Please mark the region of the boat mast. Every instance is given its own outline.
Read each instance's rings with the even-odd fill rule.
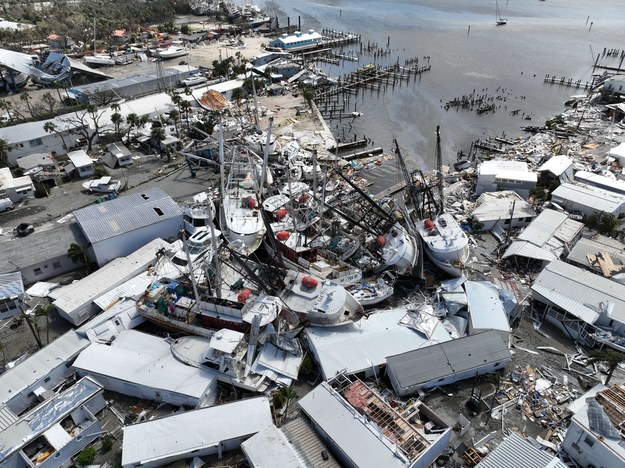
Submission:
[[[94,56],[96,53],[96,19],[94,16],[93,21],[93,38]]]
[[[265,185],[266,187],[267,170],[269,153],[269,149],[271,141],[271,135],[273,120],[273,115],[269,119],[267,134],[266,142],[263,148],[263,160],[260,191],[262,195]]]
[[[436,145],[436,161],[438,173],[438,183],[439,197],[438,214],[444,211],[444,188],[443,183],[442,160],[441,142],[440,131],[440,124],[436,128],[436,136],[437,140]]]

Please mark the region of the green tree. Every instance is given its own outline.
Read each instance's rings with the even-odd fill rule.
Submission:
[[[179,111],[175,109],[173,109],[169,111],[169,116],[172,121],[173,124],[175,129],[176,135],[178,137],[180,137],[178,124],[181,123],[180,119],[181,115]]]
[[[67,150],[68,148],[65,141],[63,133],[59,130],[57,125],[50,121],[44,124],[43,128],[46,133],[54,133],[61,138],[61,139],[63,143],[63,147]]]
[[[8,167],[8,155],[10,147],[6,140],[1,138],[0,139],[0,167]]]
[[[289,405],[291,401],[298,398],[298,395],[296,391],[293,387],[282,387],[279,391],[280,397],[286,404],[284,414],[287,418],[288,414]]]
[[[87,266],[87,272],[90,268],[90,262],[87,250],[89,245],[80,245],[76,243],[72,243],[69,248],[67,254],[70,259],[73,263],[82,263]]]
[[[120,113],[116,112],[114,112],[111,116],[111,121],[114,125],[116,134],[119,134],[120,128],[120,126],[123,121],[123,117]]]
[[[604,349],[592,351],[589,354],[589,358],[588,362],[591,364],[596,363],[603,363],[607,368],[607,376],[604,385],[608,386],[614,372],[620,363],[625,360],[625,354],[609,348],[604,348]]]
[[[548,196],[548,192],[542,187],[536,186],[529,191],[529,194],[532,200],[532,205],[539,206],[543,204],[547,200]]]
[[[130,144],[130,139],[132,131],[134,128],[139,126],[140,120],[137,114],[135,113],[131,113],[126,116],[126,122],[128,125],[126,137],[126,144]]]
[[[75,457],[75,463],[78,465],[91,465],[94,461],[96,457],[97,453],[94,447],[87,447]]]
[[[24,92],[20,94],[20,101],[24,102],[32,118],[33,117],[34,119],[35,115],[32,106],[31,102],[32,98],[28,92]]]
[[[163,127],[152,127],[151,132],[151,136],[152,144],[158,148],[160,154],[162,155],[162,147],[161,143],[166,137],[165,131]]]
[[[307,87],[303,89],[302,95],[306,103],[312,108],[312,103],[314,100],[315,96],[315,92],[312,88],[308,87]]]

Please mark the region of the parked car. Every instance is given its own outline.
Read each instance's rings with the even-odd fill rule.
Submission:
[[[4,199],[0,199],[0,212],[11,210],[14,208],[14,205],[10,198],[2,198]]]
[[[15,232],[17,236],[21,237],[25,237],[34,232],[34,227],[32,224],[22,223],[15,228]]]

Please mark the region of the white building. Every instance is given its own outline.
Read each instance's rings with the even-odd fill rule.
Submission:
[[[501,233],[510,228],[526,227],[537,215],[530,204],[514,191],[510,190],[505,191],[491,192],[487,192],[480,195],[476,202],[476,206],[472,213],[473,223],[475,227],[478,222],[480,226],[479,230],[494,230]]]
[[[585,341],[590,347],[598,343],[603,343],[620,350],[625,350],[625,286],[609,279],[555,259],[543,269],[532,285],[532,315],[540,320],[547,320],[574,338]]]
[[[476,188],[476,195],[480,195],[485,192],[494,192],[504,190],[510,190],[514,191],[524,199],[528,198],[530,190],[536,186],[538,178],[537,174],[529,171],[527,163],[521,161],[499,160],[489,160],[481,163],[478,169],[478,176]]]
[[[21,305],[24,298],[24,289],[20,272],[12,272],[14,273],[0,274],[0,321],[14,316],[21,312]]]
[[[625,195],[625,181],[620,179],[612,178],[586,171],[577,171],[575,174],[575,181],[584,184],[594,186],[607,191],[623,195]]]
[[[307,327],[304,331],[304,340],[313,357],[317,363],[324,379],[329,379],[342,372],[353,374],[363,372],[369,377],[380,375],[382,366],[386,365],[386,357],[429,346],[433,340],[437,342],[450,341],[451,337],[443,325],[439,323],[433,331],[431,339],[424,335],[408,327],[403,326],[398,323],[406,314],[406,309],[401,308],[392,310],[379,312],[357,322],[333,327]]]
[[[80,280],[50,292],[49,297],[54,300],[53,305],[57,308],[59,315],[74,325],[79,325],[100,311],[100,309],[94,302],[98,297],[123,284],[148,269],[149,266],[155,264],[157,256],[157,252],[171,245],[161,239],[155,239],[126,257],[118,258]]]
[[[132,330],[120,331],[110,346],[94,342],[78,356],[73,365],[80,376],[92,376],[107,390],[142,399],[147,399],[176,406],[205,407],[213,405],[217,394],[217,380],[211,371],[187,365],[176,359],[171,353],[170,344],[161,338]]]
[[[474,468],[567,468],[567,465],[554,456],[539,448],[529,440],[519,435],[515,432],[511,431],[509,435],[498,445],[482,460]]]
[[[190,457],[202,457],[216,453],[220,458],[225,451],[239,448],[242,442],[273,423],[268,398],[264,397],[250,398],[222,405],[199,409],[124,427],[123,432],[122,466],[126,468],[137,467],[160,467]]]
[[[34,197],[34,186],[30,176],[13,177],[11,171],[8,167],[0,168],[0,198],[10,198],[12,202],[16,203],[26,199]]]
[[[124,144],[120,141],[121,142],[112,143],[107,146],[107,151],[103,157],[103,161],[109,168],[125,167],[133,164],[132,154]]]
[[[574,162],[568,156],[562,155],[554,155],[537,169],[538,174],[547,176],[549,178],[558,180],[561,182],[569,182],[573,180],[574,176]]]
[[[94,174],[94,165],[93,161],[84,150],[78,150],[67,153],[67,157],[71,161],[63,168],[68,175],[74,173],[80,178],[92,177]]]
[[[116,258],[126,256],[155,239],[160,238],[166,239],[177,238],[179,232],[183,227],[183,214],[181,209],[175,201],[161,189],[156,186],[130,195],[126,195],[104,203],[91,205],[73,212],[79,226],[90,245],[90,249],[97,264],[101,266]]]
[[[569,218],[566,214],[550,209],[545,209],[531,223],[511,244],[502,257],[503,259],[514,256],[540,260],[548,262],[559,258],[568,253],[577,240],[581,237],[584,225],[580,222]]]
[[[614,75],[603,82],[602,86],[602,90],[604,93],[608,93],[625,94],[625,75]]]
[[[598,385],[569,405],[569,410],[574,413],[564,439],[560,447],[578,466],[589,467],[620,467],[625,466],[625,439],[621,431],[625,420],[625,386],[619,385],[607,388],[602,385]]]
[[[396,410],[359,380],[352,381],[344,376],[338,376],[335,382],[340,382],[340,391],[333,388],[331,383],[323,382],[298,401],[299,405],[312,422],[313,426],[343,467],[374,468],[400,468],[411,467],[426,468],[432,465],[448,445],[452,430],[422,402],[418,401],[404,410]],[[420,420],[419,424],[411,423],[416,419]],[[425,427],[435,430],[426,431]]]
[[[69,465],[72,457],[103,434],[102,426],[95,416],[107,406],[102,394],[102,387],[91,378],[83,378],[69,388],[58,394],[51,392],[46,400],[36,407],[21,415],[14,414],[7,408],[2,408],[2,430],[0,434],[0,466],[4,468],[33,467],[44,468],[54,468]]]
[[[579,211],[585,216],[589,216],[594,213],[606,213],[617,217],[622,214],[625,214],[625,195],[619,194],[588,185],[581,184],[563,183],[552,192],[551,200],[569,211]]]

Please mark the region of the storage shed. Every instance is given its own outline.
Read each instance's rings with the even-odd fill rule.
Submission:
[[[179,230],[183,227],[183,214],[181,209],[175,201],[160,188],[155,187],[139,192],[99,204],[96,204],[74,211],[75,218],[91,247],[95,261],[101,266],[116,258],[126,256],[156,238],[170,239],[177,238]]]
[[[579,211],[585,216],[589,216],[594,213],[606,213],[617,217],[622,214],[625,214],[625,195],[619,194],[592,186],[583,184],[563,183],[552,192],[551,200],[569,211]]]
[[[103,161],[108,167],[112,168],[125,167],[133,164],[132,154],[128,148],[121,142],[112,143],[106,146],[107,152],[103,157]]]

